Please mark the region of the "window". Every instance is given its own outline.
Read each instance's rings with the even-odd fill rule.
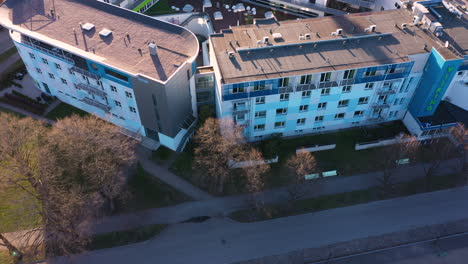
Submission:
[[[463,71],[458,71],[460,72],[457,72],[458,77],[459,76],[463,75]],[[30,54],[31,54],[31,53],[30,52]]]
[[[341,100],[340,102],[339,100],[338,107],[347,107],[349,103],[349,100]]]
[[[370,90],[373,89],[374,85],[374,83],[366,83],[365,88],[366,90]]]
[[[42,74],[42,70],[38,68],[36,68],[37,73]]]
[[[233,108],[234,110],[243,109],[245,108],[246,104],[245,102],[234,102],[233,104]]]
[[[330,93],[330,88],[323,88],[321,91],[321,95],[324,96],[331,94]]]
[[[60,70],[62,69],[60,64],[56,63],[55,62],[55,67]]]
[[[133,107],[129,107],[129,110],[134,113],[136,113],[136,109]]]
[[[117,92],[117,88],[115,86],[111,85],[110,86],[112,92]]]
[[[254,125],[254,131],[263,131],[265,128],[265,124],[257,124],[259,125]]]
[[[55,79],[55,76],[53,74],[49,73],[48,74],[51,79]]]
[[[304,85],[305,84],[309,84],[311,83],[312,75],[304,75],[302,76],[301,76],[300,80],[300,84]]]
[[[70,75],[75,75],[74,71],[73,71],[70,69],[68,69]]]
[[[116,106],[121,107],[122,106],[120,102],[115,100],[114,101],[116,105]]]
[[[239,115],[235,115],[235,120],[238,121],[244,121],[245,120],[245,116],[247,115],[243,114],[237,114]]]
[[[394,113],[394,117],[396,117],[397,116],[399,111],[395,111]]]
[[[397,97],[394,101],[393,105],[397,105],[399,101],[399,100]]]
[[[355,111],[354,113],[354,117],[362,117],[364,113],[364,111]]]
[[[311,91],[303,91],[302,94],[302,98],[310,97],[311,95]]]
[[[287,87],[289,84],[289,78],[283,78],[279,79],[279,87]]]
[[[35,59],[35,55],[33,53],[29,53],[29,55],[31,59]]]
[[[63,78],[61,78],[61,82],[64,84],[67,84],[67,81]]]
[[[236,84],[233,86],[232,93],[233,94],[241,93],[245,92],[245,88],[244,88],[243,84]]]
[[[275,122],[275,128],[283,128],[285,125],[285,121],[278,121],[280,122]]]
[[[387,117],[392,118],[394,114],[394,111],[390,111],[389,114],[389,116]]]
[[[280,108],[276,109],[276,115],[283,115],[287,114],[287,108]]]
[[[307,118],[299,118],[301,119],[297,119],[297,125],[305,125],[306,119]]]
[[[353,79],[355,75],[356,70],[352,69],[354,70],[345,70],[343,77],[343,79]]]
[[[331,73],[332,72],[328,72],[326,73],[322,73],[320,78],[320,82],[326,82],[330,81]]]
[[[289,94],[287,93],[282,93],[284,94],[280,94],[280,101],[288,101],[289,99]]]
[[[41,58],[43,63],[46,64],[48,64],[48,60],[44,58]]]
[[[112,70],[106,69],[104,69],[104,70],[106,74],[121,80],[127,82],[128,82],[128,77],[125,76]]]
[[[410,84],[413,82],[414,78],[415,77],[410,77],[408,84],[406,85],[405,92],[408,92],[410,87]]]
[[[365,72],[365,77],[369,77],[377,75],[376,74],[376,70],[370,70]]]
[[[326,109],[327,103],[325,102],[321,103],[318,104],[318,109],[321,110]]]
[[[265,83],[265,81],[258,81],[260,82],[255,82],[254,87],[254,91],[257,91],[264,90],[266,86]]]
[[[393,68],[388,69],[386,73],[389,74],[395,73],[396,68],[395,67],[391,67]]]
[[[391,88],[392,83],[388,81],[385,81],[383,85],[385,87],[390,87]]]
[[[335,119],[339,120],[337,119],[343,119],[345,115],[345,113],[337,113],[339,114],[335,114]]]
[[[302,105],[299,107],[299,111],[301,112],[305,112],[308,111],[308,107],[310,106],[307,105]]]
[[[102,87],[102,82],[100,80],[96,80],[96,83],[97,85]]]
[[[361,97],[360,99],[359,97],[358,104],[367,104],[369,99],[369,97]]]
[[[256,97],[256,104],[265,104],[265,97]]]
[[[316,116],[315,118],[315,122],[319,122],[323,121],[324,117],[325,116]]]
[[[348,93],[351,92],[351,86],[350,85],[346,85],[348,86],[344,86],[342,89],[343,94],[344,93]]]
[[[132,93],[131,93],[127,91],[125,92],[126,96],[126,97],[130,98],[134,98],[133,97]]]
[[[265,118],[266,116],[266,111],[259,111],[255,112],[255,118]]]
[[[404,102],[404,98],[400,98],[399,105],[402,105]]]

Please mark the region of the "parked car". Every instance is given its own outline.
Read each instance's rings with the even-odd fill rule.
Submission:
[[[21,72],[17,72],[19,73],[16,73],[14,78],[18,80],[22,80],[24,78],[25,74]]]

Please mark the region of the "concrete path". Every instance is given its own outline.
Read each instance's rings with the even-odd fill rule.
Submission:
[[[158,165],[151,160],[151,151],[142,147],[137,147],[137,156],[138,160],[143,168],[157,178],[181,192],[192,198],[196,200],[204,200],[211,199],[214,197],[207,193],[178,176],[172,173],[168,170],[162,166]]]
[[[29,116],[35,119],[41,120],[49,124],[53,124],[55,122],[39,115],[34,114],[20,108],[12,106],[8,104],[2,103],[0,103],[0,107],[3,108],[7,109],[11,111],[19,113],[26,116]]]
[[[121,215],[104,218],[96,225],[94,229],[96,233],[103,233],[134,228],[135,227],[156,224],[174,224],[184,221],[193,217],[204,216],[216,217],[225,216],[232,212],[243,209],[247,209],[251,207],[250,198],[249,194],[235,196],[221,197],[205,200],[183,203],[175,206],[151,209],[130,214]],[[306,193],[305,198],[309,198],[371,188],[380,185],[381,172],[373,172],[358,175],[323,178],[305,185]],[[421,164],[411,166],[404,166],[396,172],[393,178],[395,183],[401,182],[405,182],[424,177],[424,173]],[[287,188],[278,188],[265,191],[262,196],[266,204],[271,204],[284,202],[288,197]],[[439,174],[442,175],[458,172],[459,168],[457,160],[449,160],[442,163]]]
[[[245,224],[237,223],[223,219],[215,219],[199,224],[191,223],[171,226],[160,235],[147,242],[109,249],[90,252],[73,258],[73,262],[68,259],[56,259],[47,263],[110,263],[116,264],[125,263],[153,264],[158,263],[183,264],[190,263],[217,264],[230,263],[309,248],[314,248],[329,245],[335,243],[413,229],[419,227],[450,222],[468,218],[468,210],[464,210],[468,196],[468,187],[459,188],[364,204],[266,221]]]

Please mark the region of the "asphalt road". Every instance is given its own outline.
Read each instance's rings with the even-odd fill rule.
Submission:
[[[384,264],[463,264],[468,263],[468,234],[464,234],[451,237],[414,244],[379,251],[373,253],[348,257],[337,260],[332,260],[328,262],[319,262],[307,263],[310,264],[376,264],[374,263]]]
[[[143,243],[97,251],[90,252],[84,255],[74,257],[72,263],[111,263],[115,264],[124,263],[137,263],[141,264],[150,263],[181,264],[192,263],[215,264],[230,263],[272,255],[285,253],[306,248],[315,248],[335,243],[407,230],[419,227],[444,223],[468,218],[468,210],[460,210],[465,207],[468,196],[468,188],[467,187],[417,195],[307,214],[261,222],[243,224],[223,219],[215,219],[200,223],[192,223],[173,225],[152,240]],[[71,263],[70,260],[58,259],[50,263]]]

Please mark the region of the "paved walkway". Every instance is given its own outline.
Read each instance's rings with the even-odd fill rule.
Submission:
[[[197,216],[207,216],[214,217],[225,216],[235,211],[243,209],[247,209],[251,207],[250,196],[247,194],[242,195],[223,197],[219,197],[211,199],[184,203],[175,206],[160,208],[156,208],[124,215],[113,216],[102,219],[100,223],[95,226],[95,233],[103,233],[154,224],[175,224]],[[305,198],[309,198],[346,192],[366,189],[380,185],[381,172],[368,173],[351,176],[340,176],[320,179],[314,182],[304,185],[306,192]],[[424,177],[424,172],[421,164],[410,166],[403,166],[395,172],[394,178],[394,183],[405,182]],[[271,204],[284,202],[288,196],[287,187],[268,190],[263,193],[263,198],[267,204]],[[458,172],[459,164],[457,160],[449,160],[442,163],[441,168],[438,173],[442,175]],[[159,167],[153,163],[153,167]],[[154,173],[150,168],[150,172]]]
[[[71,262],[67,259],[57,259],[48,263],[111,263],[115,264],[126,263],[152,264],[157,263],[183,264],[190,263],[217,264],[230,263],[310,248],[315,248],[345,241],[381,235],[401,231],[411,230],[415,228],[461,220],[468,218],[468,210],[464,210],[468,196],[468,187],[459,188],[358,205],[260,222],[244,224],[232,222],[225,219],[214,219],[201,223],[188,223],[171,226],[152,240],[126,246],[90,252],[73,258]]]
[[[26,116],[29,116],[35,119],[41,120],[49,124],[53,124],[55,122],[51,120],[39,115],[34,114],[20,108],[3,103],[0,103],[0,107],[3,108],[19,113]]]

